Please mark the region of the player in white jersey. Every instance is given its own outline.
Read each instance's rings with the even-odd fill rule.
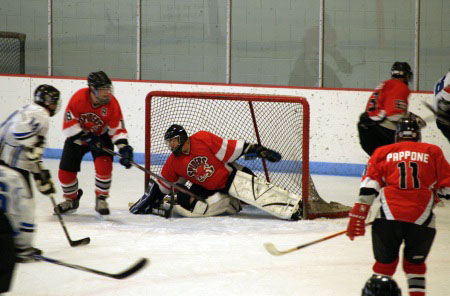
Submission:
[[[15,232],[14,240],[17,256],[35,254],[41,254],[40,250],[31,247],[31,238],[22,239],[20,235],[16,235],[18,228],[21,232],[28,232],[23,237],[32,236],[34,228],[34,204],[32,191],[31,187],[30,172],[32,173],[39,191],[43,194],[48,195],[56,192],[48,169],[42,169],[41,162],[46,137],[49,125],[49,119],[58,111],[60,103],[60,92],[52,86],[48,85],[39,85],[34,92],[34,102],[12,113],[4,122],[0,124],[0,160],[4,166],[9,166],[8,172],[13,170],[19,174],[23,181],[20,186],[26,186],[26,189],[22,189],[24,193],[18,193],[14,196],[10,195],[10,204],[17,206],[3,208],[6,213]],[[4,183],[3,192],[7,192],[8,183]],[[0,203],[0,209],[5,207],[5,203]],[[6,198],[0,198],[0,201]]]
[[[434,91],[434,108],[436,116],[436,123],[437,127],[441,130],[444,136],[450,141],[450,72],[448,72],[436,83]]]
[[[20,262],[25,262],[28,260],[22,256],[33,254],[41,254],[40,250],[32,247],[33,234],[35,226],[34,221],[34,201],[28,185],[23,175],[15,170],[10,168],[0,161],[0,248],[1,252],[0,261],[0,294],[8,291],[10,286],[15,265],[15,261]]]

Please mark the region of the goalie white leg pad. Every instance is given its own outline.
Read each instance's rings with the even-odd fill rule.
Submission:
[[[202,202],[198,201],[192,211],[187,210],[179,205],[174,205],[173,211],[177,214],[186,217],[206,217],[215,216],[227,213],[228,214],[236,214],[240,209],[240,203],[237,205],[233,198],[224,193],[217,192],[206,199],[206,204]]]
[[[299,204],[301,200],[300,196],[289,192],[286,190],[246,173],[239,171],[237,171],[234,179],[228,193],[232,196],[238,199],[254,206],[279,218],[288,220],[291,219],[292,215],[298,211]]]

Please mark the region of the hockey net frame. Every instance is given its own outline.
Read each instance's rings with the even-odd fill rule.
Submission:
[[[164,132],[170,125],[175,123],[183,125],[183,123],[177,122],[170,122],[160,123],[165,120],[157,117],[162,115],[156,108],[160,108],[157,103],[152,104],[153,100],[165,99],[164,104],[177,104],[176,100],[211,100],[216,102],[229,101],[236,101],[248,103],[248,108],[254,128],[256,142],[262,144],[255,116],[254,105],[259,102],[266,103],[286,103],[295,104],[301,108],[298,116],[301,116],[301,135],[302,139],[301,150],[301,172],[297,172],[301,175],[301,194],[303,201],[303,219],[312,219],[321,217],[332,218],[337,218],[346,217],[350,208],[334,202],[328,203],[319,196],[311,178],[309,172],[310,107],[306,98],[290,96],[270,95],[263,95],[232,93],[187,92],[163,91],[152,91],[146,95],[145,110],[145,168],[151,171],[152,163],[152,147],[158,145],[157,151],[161,151],[160,147]],[[260,160],[264,173],[260,172],[260,176],[270,182],[268,166],[264,160]],[[163,128],[158,130],[152,141],[152,117],[155,117],[154,121],[159,125],[164,124]],[[208,129],[199,125],[198,130],[187,130],[189,135],[199,130]],[[157,165],[161,166],[163,162],[155,159],[153,165]],[[145,184],[148,184],[150,177],[147,173],[145,176]],[[226,139],[229,135],[218,134]],[[171,110],[171,112],[179,112],[179,110]],[[276,150],[276,147],[266,146]],[[152,111],[158,112],[152,115]],[[251,139],[243,139],[251,142]],[[216,123],[220,125],[221,121]]]

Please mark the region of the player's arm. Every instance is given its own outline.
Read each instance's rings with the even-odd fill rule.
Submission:
[[[435,158],[436,168],[438,179],[436,185],[436,192],[439,198],[450,199],[450,166],[443,154],[442,150],[436,146]]]
[[[354,205],[352,209],[349,213],[349,220],[347,228],[347,234],[352,241],[357,236],[363,236],[365,233],[365,221],[368,215],[370,208],[381,189],[382,180],[377,165],[377,152],[376,150],[370,159],[367,166],[366,171],[362,179],[358,201]]]
[[[79,122],[79,118],[80,114],[76,103],[75,97],[72,97],[67,106],[64,114],[63,123],[63,132],[66,137],[73,141],[75,141],[80,138],[83,133],[83,131]]]
[[[131,163],[134,159],[132,146],[128,142],[128,135],[127,131],[125,127],[123,116],[121,111],[120,106],[116,100],[114,100],[115,104],[115,111],[111,115],[108,125],[108,133],[111,138],[113,142],[117,147],[121,156],[120,163],[128,169],[131,167]]]

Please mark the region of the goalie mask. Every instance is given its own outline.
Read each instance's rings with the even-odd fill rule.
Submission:
[[[407,62],[396,62],[392,65],[391,70],[391,76],[394,78],[403,78],[406,84],[408,84],[412,79],[413,73],[411,70],[411,68]]]
[[[366,283],[362,291],[362,296],[401,296],[401,290],[398,286],[396,282],[389,276],[377,275],[373,275]]]
[[[176,157],[180,155],[182,151],[182,147],[187,140],[188,140],[188,136],[186,131],[185,130],[181,125],[174,124],[169,127],[164,136],[164,139],[169,148]]]
[[[405,118],[401,118],[397,125],[395,136],[395,142],[408,141],[412,141],[417,142],[421,141],[421,132],[418,122],[417,124],[417,120],[411,117],[407,117]]]
[[[101,105],[108,104],[111,99],[111,95],[113,91],[112,87],[112,83],[106,73],[102,71],[92,72],[89,74],[87,79],[89,88],[95,96]]]
[[[53,86],[44,84],[37,87],[34,93],[34,102],[39,105],[45,108],[49,111],[50,115],[51,116],[55,115],[58,111],[60,108],[60,94],[59,90],[54,87]]]

